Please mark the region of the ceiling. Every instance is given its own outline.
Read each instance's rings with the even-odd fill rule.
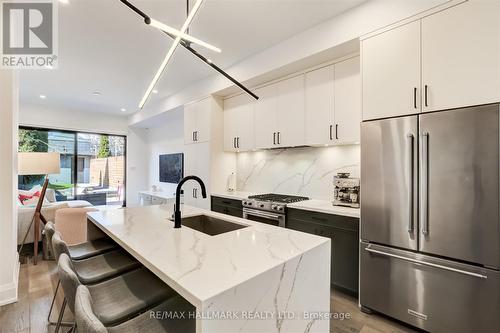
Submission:
[[[145,25],[140,18],[117,0],[69,0],[68,4],[59,4],[59,65],[57,69],[27,70],[21,72],[20,93],[22,103],[43,104],[47,107],[76,109],[108,113],[125,116],[134,113],[141,98],[172,42],[169,38],[154,28]],[[195,47],[219,66],[225,68],[277,43],[360,4],[367,0],[206,0],[191,26],[190,34],[221,48],[223,53],[217,54],[203,48]],[[214,73],[212,69],[183,49],[179,47],[157,87],[158,92],[152,99],[164,98]],[[177,28],[181,26],[186,16],[186,0],[130,0],[153,18]],[[92,94],[97,91],[101,94],[97,97]],[[45,99],[40,99],[39,95],[46,95]]]

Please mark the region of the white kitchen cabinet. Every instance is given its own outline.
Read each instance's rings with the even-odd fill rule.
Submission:
[[[276,130],[276,147],[290,147],[303,145],[305,140],[304,115],[305,111],[304,90],[304,75],[300,75],[295,77],[281,81],[277,83],[277,103],[276,122],[275,126]]]
[[[188,104],[184,106],[184,140],[185,144],[198,143],[205,142],[210,140],[210,120],[212,109],[212,104],[213,102],[211,98],[205,98],[205,99],[192,103]]]
[[[256,88],[255,93],[260,98],[255,103],[255,148],[260,149],[275,148],[277,141],[276,134],[277,130],[276,126],[277,120],[277,84],[273,84],[257,89]]]
[[[401,115],[413,114],[419,112],[421,108],[420,99],[421,93],[420,88],[421,84],[420,77],[421,73],[420,56],[420,21],[415,21],[361,41],[362,84],[363,108],[362,112],[363,120],[382,118]],[[468,66],[464,62],[463,66]]]
[[[335,68],[332,64],[331,66],[321,68],[307,73],[305,77],[305,144],[311,145],[329,144],[333,142],[334,110],[334,100],[335,96],[334,91]]]
[[[332,135],[335,144],[351,144],[360,142],[361,103],[361,89],[360,66],[360,60],[358,56],[335,64],[335,71],[334,90],[335,94],[334,103],[334,125],[332,129]]]
[[[352,144],[360,141],[361,103],[361,86],[359,57],[354,57],[326,67],[307,73],[305,93],[306,103],[306,118],[305,122],[306,134],[306,145],[343,144]]]
[[[422,19],[422,83],[424,91],[423,111],[431,111],[483,104],[500,102],[500,1],[473,1],[466,2]]]
[[[254,140],[254,103],[248,95],[244,94],[224,100],[224,151],[248,151],[254,149],[255,145]]]

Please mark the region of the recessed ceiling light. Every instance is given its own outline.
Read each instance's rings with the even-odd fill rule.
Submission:
[[[91,94],[94,96],[101,96],[101,92],[97,91],[95,91]]]
[[[41,94],[41,95],[38,96],[42,99],[46,99],[46,95]]]
[[[128,111],[124,108],[121,108],[120,110],[121,112],[125,112]]]
[[[152,92],[152,93],[157,94],[158,94],[158,90],[154,89]]]
[[[64,4],[69,4],[69,0],[60,0],[58,1]]]

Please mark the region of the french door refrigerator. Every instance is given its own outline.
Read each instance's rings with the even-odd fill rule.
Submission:
[[[433,332],[500,332],[500,287],[499,156],[500,152],[499,123],[499,105],[496,104],[373,121],[363,122],[361,126],[361,191],[360,304],[366,310],[375,310],[425,330]]]

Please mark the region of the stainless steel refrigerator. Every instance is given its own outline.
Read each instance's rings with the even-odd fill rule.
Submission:
[[[365,122],[361,126],[361,191],[360,304],[366,310],[375,310],[430,332],[500,332],[500,254],[499,189],[500,185],[499,164],[500,145],[499,128],[499,104],[489,105]]]

